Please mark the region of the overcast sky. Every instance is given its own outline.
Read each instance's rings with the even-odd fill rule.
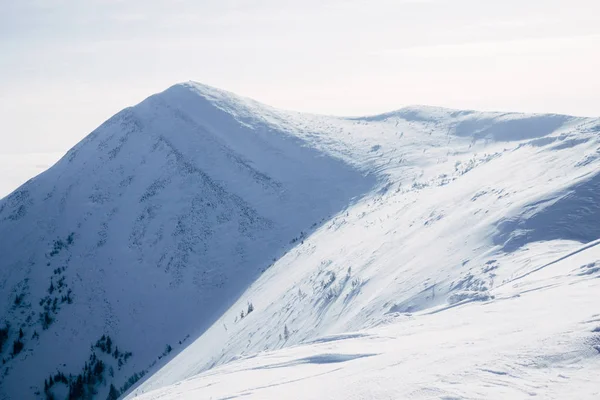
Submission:
[[[193,80],[219,87],[286,109],[343,115],[361,115],[385,112],[415,103],[469,109],[567,113],[600,117],[600,0],[245,0],[169,0],[0,0],[0,153],[64,152],[115,112],[177,82]]]

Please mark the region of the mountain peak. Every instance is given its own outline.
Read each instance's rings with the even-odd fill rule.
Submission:
[[[24,398],[16,394],[42,392],[49,374],[82,375],[91,363],[107,366],[105,375],[91,384],[105,399],[108,388],[99,383],[110,378],[122,393],[152,367],[163,363],[189,339],[205,331],[257,277],[298,242],[377,183],[374,178],[274,125],[266,125],[264,110],[254,102],[200,84],[186,83],[177,85],[115,115],[77,145],[53,167],[0,201],[0,252],[4,254],[0,270],[2,303],[0,323],[7,322],[7,343],[18,342],[16,353],[0,348],[8,359],[0,390],[0,398]],[[62,375],[51,391],[58,393],[76,381],[63,382]],[[114,352],[116,346],[128,356]],[[4,324],[0,326],[4,345]]]

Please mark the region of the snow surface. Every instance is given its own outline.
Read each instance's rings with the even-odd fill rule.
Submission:
[[[89,356],[90,346],[105,333],[133,356],[95,388],[104,399],[111,383],[120,389],[136,372],[144,375],[129,397],[156,398],[384,398],[518,398],[533,393],[556,398],[577,386],[581,398],[598,394],[591,372],[599,366],[594,321],[598,319],[596,249],[577,250],[600,237],[599,183],[600,120],[563,116],[461,111],[419,106],[370,117],[342,118],[283,111],[203,85],[191,82],[177,85],[117,114],[72,149],[59,163],[0,201],[0,277],[4,319],[40,336],[25,342],[25,350],[13,358],[4,347],[7,368],[0,389],[6,398],[27,398],[42,390],[44,378],[58,369],[76,375]],[[61,304],[47,331],[40,326],[38,303],[62,277],[73,294],[73,304]],[[19,306],[12,301],[19,293],[25,295]]]
[[[266,351],[231,362],[164,388],[136,397],[140,400],[163,399],[232,399],[236,398],[281,399],[524,399],[533,397],[547,399],[592,399],[600,397],[600,386],[597,375],[600,364],[600,317],[597,298],[600,291],[600,249],[598,240],[593,247],[545,267],[535,274],[515,280],[490,292],[494,299],[482,302],[464,301],[454,307],[437,307],[415,313],[397,313],[388,315],[379,326],[353,333],[326,336],[303,344],[274,351]]]

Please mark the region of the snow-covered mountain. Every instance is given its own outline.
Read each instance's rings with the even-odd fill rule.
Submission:
[[[332,398],[365,398],[368,392],[383,398],[479,398],[487,392],[506,395],[543,381],[508,370],[524,363],[527,368],[568,369],[574,359],[578,369],[570,372],[580,383],[592,379],[589,368],[600,367],[593,321],[598,319],[592,294],[598,285],[594,241],[600,237],[599,208],[600,119],[459,111],[416,106],[381,115],[361,118],[329,117],[282,111],[201,84],[187,83],[174,86],[112,117],[48,170],[0,201],[0,288],[3,318],[10,327],[0,332],[4,368],[0,389],[6,398],[36,398],[48,393],[64,399],[69,389],[102,398],[131,391],[131,386],[144,382],[131,393],[152,398],[233,398],[320,398],[324,385]],[[577,358],[558,358],[556,351],[577,352]],[[560,313],[561,324],[552,324],[552,310]],[[501,332],[507,339],[494,341],[492,332]],[[548,386],[567,384],[554,376]],[[600,390],[591,383],[584,395]],[[530,351],[522,359],[518,349]]]
[[[140,376],[208,328],[239,296],[244,289],[287,250],[372,187],[376,179],[316,149],[268,120],[272,112],[267,108],[200,85],[188,84],[175,86],[115,115],[66,154],[55,166],[18,189],[0,203],[2,320],[10,325],[2,353],[5,365],[1,388],[6,397],[29,396],[44,392],[44,380],[61,373],[75,376],[102,359],[95,390],[105,397],[110,384],[123,391]],[[61,397],[68,386],[61,382],[50,385],[49,391]],[[110,337],[110,346],[101,344]]]

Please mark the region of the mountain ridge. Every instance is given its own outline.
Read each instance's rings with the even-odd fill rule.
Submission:
[[[0,392],[6,399],[20,393],[43,395],[48,374],[81,374],[92,358],[104,360],[105,372],[89,387],[105,398],[112,384],[124,395],[172,358],[170,363],[136,389],[138,394],[170,384],[240,357],[375,325],[392,314],[421,312],[471,299],[490,299],[496,282],[528,269],[519,260],[532,245],[537,254],[567,252],[598,233],[591,228],[584,237],[569,236],[556,212],[573,213],[595,195],[600,119],[506,113],[483,113],[432,108],[364,118],[333,117],[279,110],[204,84],[180,83],[114,115],[67,153],[57,164],[0,201],[0,249],[5,255],[0,266],[0,293],[6,300],[1,317],[11,325],[2,353],[7,365]],[[60,398],[77,383],[59,379],[48,390]],[[23,348],[12,357],[10,348],[20,335],[17,327],[24,331]],[[106,336],[127,355],[107,352]],[[596,221],[597,209],[588,207],[589,214],[577,217]],[[434,243],[440,254],[429,254],[427,243]],[[536,214],[558,223],[537,223]],[[546,229],[554,233],[548,237],[538,234]]]

